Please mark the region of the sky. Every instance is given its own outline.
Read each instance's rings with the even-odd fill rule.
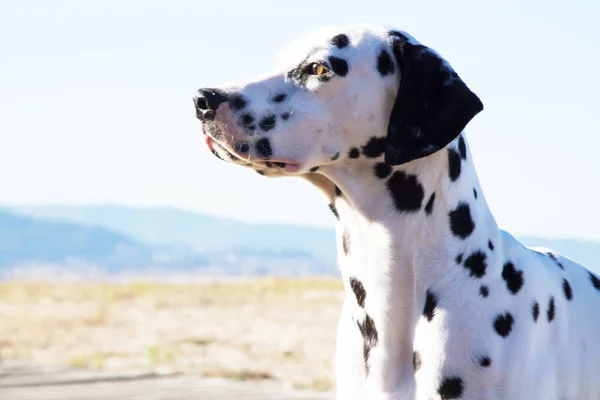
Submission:
[[[467,127],[467,136],[485,196],[501,228],[515,234],[600,239],[600,156],[600,124],[599,120],[600,90],[600,1],[519,1],[485,2],[478,0],[432,1],[252,1],[133,0],[71,1],[1,0],[0,5],[0,204],[119,204],[139,206],[170,206],[249,221],[286,222],[329,227],[334,225],[321,193],[299,178],[266,179],[249,170],[218,161],[205,149],[191,99],[196,89],[263,74],[274,65],[276,52],[285,44],[308,30],[325,26],[358,23],[378,23],[404,30],[445,57],[483,102],[485,109]]]

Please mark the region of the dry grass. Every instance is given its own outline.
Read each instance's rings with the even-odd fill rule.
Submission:
[[[41,362],[69,364],[76,367],[97,368],[119,371],[149,371],[208,376],[219,376],[240,380],[278,379],[295,387],[325,390],[331,389],[333,379],[332,362],[336,326],[342,298],[342,284],[332,279],[258,279],[227,283],[201,283],[185,285],[144,283],[122,284],[59,284],[15,282],[0,284],[0,355],[4,358],[20,358]]]

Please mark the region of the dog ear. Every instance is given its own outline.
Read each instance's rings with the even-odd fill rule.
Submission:
[[[475,115],[483,109],[483,105],[479,98],[472,92],[447,63],[436,53],[427,47],[416,43],[413,39],[399,32],[390,32],[390,38],[392,49],[400,71],[400,86],[391,112],[386,140],[385,162],[390,165],[399,165],[431,154],[443,148],[458,136]]]

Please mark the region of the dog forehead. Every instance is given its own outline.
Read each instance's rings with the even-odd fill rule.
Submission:
[[[374,48],[378,43],[383,44],[389,43],[390,37],[390,31],[403,35],[406,41],[412,44],[419,44],[416,40],[406,32],[397,30],[386,26],[362,24],[357,25],[337,26],[331,26],[315,29],[307,32],[283,46],[276,56],[276,63],[278,68],[283,69],[289,69],[294,67],[312,55],[322,52],[326,52],[335,47],[332,41],[335,37],[345,36],[355,48],[359,52]]]

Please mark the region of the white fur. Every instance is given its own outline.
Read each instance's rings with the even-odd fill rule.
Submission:
[[[218,109],[216,122],[227,126],[225,138],[217,138],[216,151],[229,161],[250,166],[269,176],[297,175],[317,185],[341,215],[337,224],[339,266],[347,291],[338,327],[338,345],[336,353],[337,400],[438,399],[440,380],[448,376],[460,376],[464,387],[461,399],[493,399],[600,400],[600,292],[594,288],[588,271],[568,258],[558,257],[564,271],[550,257],[527,248],[498,227],[488,207],[474,168],[471,150],[462,162],[460,179],[451,183],[448,174],[448,149],[394,168],[417,176],[425,191],[424,204],[434,191],[436,195],[431,216],[422,212],[402,214],[395,209],[383,181],[373,176],[373,163],[383,159],[348,159],[349,149],[364,145],[371,136],[385,136],[391,107],[399,85],[397,74],[382,78],[375,69],[377,52],[386,46],[386,28],[358,26],[323,30],[306,36],[287,48],[278,61],[278,69],[267,77],[227,88],[248,97],[250,110],[255,114],[291,112],[291,118],[268,133],[250,138],[232,122],[233,115],[226,104]],[[351,66],[348,75],[325,83],[310,78],[305,91],[286,78],[286,73],[307,56],[319,61],[330,54],[342,54]],[[243,161],[228,154],[233,140],[254,141],[267,136],[273,144],[273,159],[295,160],[302,168],[294,174],[268,167],[251,152]],[[465,241],[458,238],[449,231],[449,212],[465,201],[469,203],[476,230]],[[368,313],[377,328],[378,340],[369,355],[367,376],[363,359],[363,339],[357,327]],[[470,276],[468,270],[455,260],[460,253],[465,259],[475,250],[486,252],[487,272],[481,279]],[[523,273],[524,285],[517,294],[511,294],[502,276],[503,266],[510,261]],[[504,339],[493,329],[496,315],[509,311],[514,319],[511,333]],[[439,301],[431,323],[422,316],[427,289],[434,291]],[[351,277],[358,279],[366,291],[365,307],[360,307],[348,283]],[[331,36],[343,32],[351,38],[352,47],[341,51],[330,45]],[[288,94],[288,101],[276,106],[266,100],[280,92]],[[554,321],[549,322],[547,316],[549,300],[552,295],[556,306]],[[562,287],[563,278],[572,286],[573,300],[567,300]],[[413,350],[419,351],[422,367],[415,373],[413,366]],[[350,239],[349,254],[344,254],[341,242],[345,231]],[[539,302],[539,318],[533,321],[532,304]],[[490,367],[479,366],[479,357],[490,357]],[[489,296],[485,298],[478,294],[482,285],[489,287]],[[341,189],[343,196],[334,195],[335,185]],[[330,160],[337,151],[342,155],[338,160]],[[457,149],[457,139],[447,147]],[[317,166],[318,173],[308,173],[309,169]],[[493,243],[494,250],[488,249],[488,240]]]

